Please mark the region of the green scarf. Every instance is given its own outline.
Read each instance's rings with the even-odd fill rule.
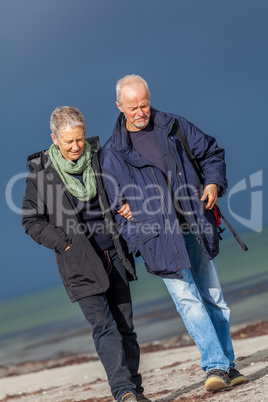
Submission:
[[[82,201],[87,201],[95,197],[97,193],[97,189],[95,175],[93,170],[91,166],[91,160],[92,156],[91,151],[91,147],[89,143],[85,140],[85,147],[83,153],[79,158],[76,163],[71,161],[66,160],[62,155],[58,147],[52,144],[49,149],[49,156],[55,169],[56,169],[60,176],[64,184],[72,195]],[[75,174],[83,173],[83,179],[84,185],[77,179],[70,175]]]

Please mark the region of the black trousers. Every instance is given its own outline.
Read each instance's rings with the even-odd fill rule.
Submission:
[[[113,397],[118,401],[125,393],[130,392],[139,394],[143,393],[143,389],[141,385],[142,379],[138,371],[140,356],[140,351],[135,331],[134,333],[132,306],[130,291],[126,271],[115,249],[111,249],[109,253],[112,264],[112,270],[109,276],[110,282],[110,286],[107,292],[87,297],[79,300],[78,302],[83,313],[90,325],[95,346],[98,355],[106,373]]]

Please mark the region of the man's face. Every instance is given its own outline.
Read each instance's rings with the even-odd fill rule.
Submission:
[[[148,93],[146,88],[143,83],[139,83],[134,86],[125,85],[122,89],[121,94],[121,104],[116,102],[117,106],[121,112],[125,114],[126,120],[126,126],[127,130],[132,131],[139,131],[147,126],[149,122],[150,116],[150,101]]]
[[[69,128],[64,131],[61,131],[57,139],[55,137],[52,133],[51,136],[55,145],[58,146],[60,151],[62,155],[66,160],[73,161],[77,160],[83,153],[85,145],[85,137],[83,127],[79,126],[73,128]]]

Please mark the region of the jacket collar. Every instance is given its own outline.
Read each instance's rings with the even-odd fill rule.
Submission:
[[[126,119],[123,113],[120,113],[118,117],[113,131],[112,138],[111,137],[112,142],[111,146],[115,152],[120,153],[122,157],[130,163],[136,166],[141,166],[149,162],[144,158],[140,157],[139,155],[133,147],[127,130],[125,125]],[[157,110],[151,107],[151,115],[150,120],[156,130],[158,129],[167,131],[171,125],[174,119],[174,117],[163,112]]]

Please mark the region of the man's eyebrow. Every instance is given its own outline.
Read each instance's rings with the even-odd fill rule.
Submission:
[[[142,102],[141,106],[136,106],[138,105],[133,106],[129,105],[128,108],[130,108],[134,109],[135,108],[147,106],[149,103],[149,101],[147,101],[143,103]]]

